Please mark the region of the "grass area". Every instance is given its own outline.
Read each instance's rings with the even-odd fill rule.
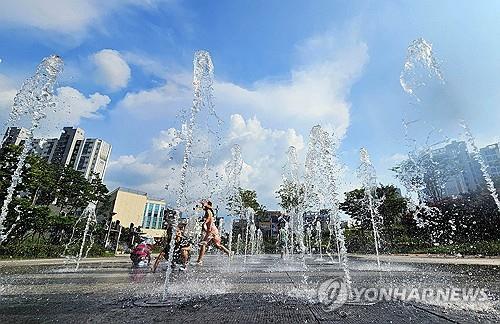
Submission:
[[[20,244],[18,245],[12,245],[0,246],[0,259],[31,259],[38,258],[36,259],[51,258],[59,258],[64,253],[65,245],[38,244],[34,245],[28,244]],[[114,252],[108,251],[98,245],[93,245],[91,249],[88,252],[88,257],[105,257],[114,256]],[[64,255],[77,255],[79,252],[79,246],[70,246]]]

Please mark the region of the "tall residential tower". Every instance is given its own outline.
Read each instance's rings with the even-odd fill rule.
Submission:
[[[51,163],[69,166],[83,173],[85,178],[90,180],[94,174],[103,180],[111,152],[111,145],[103,140],[95,138],[85,138],[85,134],[84,129],[68,127],[64,127],[62,133],[59,138],[37,139],[33,139],[33,150],[38,154]],[[29,135],[29,131],[25,128],[9,127],[5,133],[2,145],[7,145],[11,144],[18,145],[22,145]]]

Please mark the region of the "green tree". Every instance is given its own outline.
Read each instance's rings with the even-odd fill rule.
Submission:
[[[11,145],[6,145],[0,149],[0,198],[2,202],[3,202],[7,194],[7,189],[11,183],[12,175],[16,168],[18,158],[21,152],[21,148],[19,146]]]
[[[32,205],[40,205],[47,206],[51,205],[55,198],[57,167],[49,163],[44,159],[37,155],[32,154],[27,157],[27,167],[23,175],[23,188],[25,195],[31,197],[31,201]]]
[[[363,189],[355,189],[345,193],[345,199],[339,206],[340,210],[344,211],[348,215],[350,216],[352,220],[355,227],[360,228],[364,230],[370,230],[372,225],[371,226],[370,212],[367,207],[365,201],[365,195]]]
[[[255,211],[257,219],[260,221],[263,218],[265,210],[265,206],[261,205],[258,201],[257,199],[257,195],[256,191],[252,190],[245,189],[239,188],[240,193],[243,207],[246,208],[250,207],[251,208]]]
[[[302,203],[302,199],[304,194],[304,189],[303,185],[299,185],[287,179],[285,179],[276,192],[278,200],[280,200],[279,205],[288,213],[297,208]]]
[[[52,244],[61,244],[66,242],[73,231],[79,214],[91,201],[98,204],[106,201],[108,191],[106,187],[98,177],[93,176],[89,182],[82,173],[69,167],[52,164],[35,154],[29,154],[22,175],[22,180],[16,188],[13,201],[9,206],[9,211],[4,223],[6,229],[5,233],[9,234],[4,244],[19,244],[28,239],[37,244],[45,242]],[[16,167],[21,148],[17,146],[3,146],[0,150],[0,198],[2,202],[5,198],[7,190],[11,182],[12,175]]]
[[[380,185],[376,191],[376,197],[379,201],[378,211],[384,220],[379,229],[382,241],[382,249],[389,250],[408,249],[415,244],[416,234],[416,223],[412,215],[408,211],[406,198],[402,197],[398,188],[391,185]],[[371,215],[366,203],[363,189],[356,189],[345,193],[345,199],[340,205],[340,209],[351,217],[353,225],[346,234],[351,240],[351,245],[355,245],[356,249],[363,251],[369,250],[373,244],[372,237],[372,228]]]

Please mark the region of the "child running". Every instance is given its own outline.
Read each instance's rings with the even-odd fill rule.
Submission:
[[[205,214],[203,218],[202,234],[203,238],[199,244],[200,248],[197,264],[202,266],[202,260],[206,252],[207,247],[212,242],[215,246],[215,247],[227,254],[229,257],[232,253],[225,247],[221,243],[221,238],[218,230],[215,224],[215,218],[213,210],[211,201],[203,201],[202,204]]]

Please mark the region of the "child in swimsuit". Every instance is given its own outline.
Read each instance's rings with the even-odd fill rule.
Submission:
[[[203,220],[203,231],[204,233],[202,241],[199,243],[200,247],[200,250],[198,258],[197,263],[201,265],[202,263],[202,259],[206,252],[207,246],[212,242],[215,246],[215,247],[224,252],[229,256],[231,255],[230,251],[225,247],[221,243],[221,238],[218,230],[215,224],[215,220],[214,213],[212,209],[212,204],[209,200],[203,203],[203,209],[205,210],[205,214]]]

